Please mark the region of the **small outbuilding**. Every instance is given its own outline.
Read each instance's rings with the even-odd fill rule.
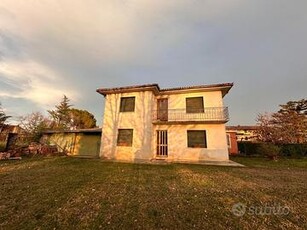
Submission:
[[[46,143],[52,145],[57,145],[58,151],[68,153],[66,154],[71,156],[88,157],[92,157],[94,158],[99,157],[100,144],[101,140],[101,128],[96,128],[92,129],[87,129],[55,131],[45,131],[41,139],[41,142]]]

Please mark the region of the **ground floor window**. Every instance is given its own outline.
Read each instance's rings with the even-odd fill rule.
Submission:
[[[133,129],[118,129],[117,146],[132,146],[133,138]]]
[[[207,148],[207,141],[206,134],[206,130],[189,130],[187,131],[188,147],[197,148]]]

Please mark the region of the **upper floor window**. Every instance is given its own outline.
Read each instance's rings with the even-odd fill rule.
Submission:
[[[202,113],[204,112],[204,108],[203,97],[188,97],[190,98],[186,98],[186,112],[189,113]]]
[[[121,97],[120,106],[120,112],[133,112],[135,108],[135,97]]]
[[[207,148],[207,144],[206,131],[204,130],[189,130],[187,131],[188,147],[199,148]]]

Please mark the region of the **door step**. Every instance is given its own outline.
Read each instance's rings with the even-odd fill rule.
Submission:
[[[167,158],[154,158],[150,160],[151,163],[160,164],[167,164],[168,163]]]

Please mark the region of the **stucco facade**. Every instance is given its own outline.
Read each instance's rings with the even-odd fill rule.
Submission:
[[[228,110],[223,104],[223,98],[228,92],[233,85],[230,83],[222,84],[166,89],[161,90],[157,84],[128,87],[114,88],[104,88],[96,90],[105,97],[105,106],[103,120],[100,157],[107,159],[133,162],[137,160],[150,160],[158,158],[170,161],[181,161],[196,162],[200,160],[217,161],[228,161],[228,149],[226,137],[225,124],[228,120]],[[202,111],[189,113],[187,109],[187,98],[199,98],[203,106]],[[194,145],[191,147],[193,140],[188,138],[188,131],[204,132],[205,136],[204,145]],[[119,145],[119,130],[132,130],[132,142],[128,145]],[[121,111],[121,103],[122,98],[134,98],[134,107],[133,111]],[[159,107],[160,99],[164,99],[164,110]],[[161,119],[161,111],[162,111],[165,118]],[[161,155],[161,147],[163,150]]]

